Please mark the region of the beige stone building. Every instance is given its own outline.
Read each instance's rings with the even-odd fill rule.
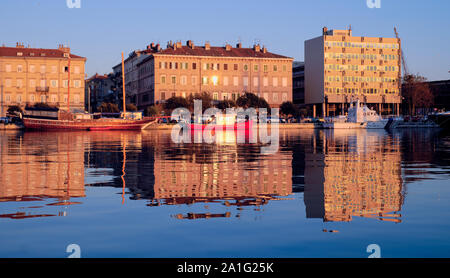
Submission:
[[[305,41],[305,103],[311,105],[315,114],[326,116],[341,115],[346,113],[350,102],[358,99],[383,114],[398,114],[401,101],[400,89],[401,81],[401,43],[399,39],[393,38],[369,37],[358,37],[352,36],[352,30],[329,30],[324,27],[322,36]]]
[[[147,47],[147,54],[151,51],[153,52],[137,65],[139,73],[138,92],[135,104],[141,109],[155,103],[161,103],[173,96],[179,96],[186,97],[192,94],[208,92],[214,100],[236,99],[245,92],[251,92],[264,98],[273,107],[277,107],[283,102],[292,100],[292,58],[268,52],[267,48],[256,45],[252,48],[243,48],[240,43],[233,47],[227,43],[224,47],[214,47],[207,43],[202,46],[196,46],[192,41],[188,41],[184,46],[181,42],[169,43],[166,49],[161,49],[159,45],[152,44]]]
[[[85,66],[86,58],[75,55],[70,53],[70,48],[59,45],[57,49],[42,49],[25,47],[23,44],[17,43],[16,47],[0,47],[0,81],[2,116],[5,116],[7,110],[10,105],[18,105],[23,108],[28,104],[33,104],[39,102],[44,102],[50,105],[58,106],[62,109],[67,109],[68,100],[69,56],[70,54],[70,110],[84,110],[84,92]]]

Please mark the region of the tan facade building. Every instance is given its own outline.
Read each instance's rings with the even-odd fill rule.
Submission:
[[[240,43],[234,48],[228,44],[223,47],[212,47],[208,42],[203,46],[195,46],[191,40],[184,45],[180,42],[168,44],[166,49],[162,49],[157,45],[152,44],[147,48],[154,52],[138,64],[139,72],[139,90],[136,103],[140,109],[150,105],[163,102],[173,96],[187,97],[191,94],[208,92],[214,100],[235,100],[245,92],[250,92],[264,98],[273,107],[279,107],[283,101],[292,101],[292,65],[293,59],[291,58],[268,52],[267,48],[256,45],[252,48],[243,48]]]
[[[84,92],[85,66],[86,58],[75,55],[70,53],[70,48],[61,45],[56,49],[41,49],[25,47],[19,43],[14,47],[0,47],[0,83],[2,112],[4,117],[9,106],[14,105],[18,105],[23,108],[28,104],[33,104],[39,102],[44,102],[50,105],[58,106],[62,109],[67,109],[68,100],[69,56],[70,55],[70,109],[84,110]]]
[[[354,37],[351,30],[328,30],[324,27],[322,36],[305,41],[305,103],[313,106],[313,113],[325,116],[341,115],[347,112],[349,103],[358,99],[383,114],[398,114],[401,101],[400,89],[401,81],[401,40],[395,38],[361,37]]]

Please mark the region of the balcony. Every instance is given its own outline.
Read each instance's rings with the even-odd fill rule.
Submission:
[[[37,87],[36,88],[36,92],[45,92],[45,93],[49,92],[49,87],[47,86],[42,87],[44,86],[39,86]]]

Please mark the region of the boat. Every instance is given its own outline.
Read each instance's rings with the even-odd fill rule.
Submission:
[[[98,117],[98,115],[84,112],[72,112],[70,108],[70,101],[67,104],[67,111],[54,107],[45,106],[37,107],[26,107],[23,119],[23,123],[26,129],[37,130],[82,130],[95,131],[118,130],[140,130],[144,129],[152,123],[156,123],[156,119],[152,118],[143,119],[141,112],[126,112],[125,93],[125,86],[123,86],[123,111],[118,119],[114,118],[106,118]],[[124,57],[122,52],[122,78],[123,84],[125,84],[124,67]],[[68,79],[70,82],[70,54],[68,57]],[[70,86],[68,86],[68,99],[70,100]]]
[[[205,130],[207,128],[211,130],[219,131],[236,131],[240,130],[248,131],[253,129],[253,121],[251,120],[240,121],[240,122],[236,120],[236,115],[222,115],[217,117],[213,117],[209,119],[202,119],[202,123],[187,123],[188,127],[192,132]]]
[[[326,119],[324,123],[323,122],[323,127],[327,129],[353,129],[357,128],[368,129],[382,129],[386,128],[389,120],[388,119],[384,119],[380,116],[373,110],[369,108],[365,105],[362,105],[359,100],[355,102],[352,102],[348,112],[347,116],[340,116]]]

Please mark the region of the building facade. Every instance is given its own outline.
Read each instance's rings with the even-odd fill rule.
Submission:
[[[305,102],[305,82],[304,78],[305,72],[305,66],[304,62],[294,62],[293,65],[293,102],[296,104],[304,104]]]
[[[358,99],[381,114],[399,114],[399,105],[401,101],[400,89],[401,85],[401,43],[399,38],[358,37],[352,36],[352,30],[328,30],[325,26],[322,36],[305,41],[305,103],[312,106],[314,115],[330,116],[345,114],[351,102]]]
[[[102,102],[106,102],[117,103],[117,95],[115,92],[115,85],[114,81],[112,77],[112,73],[108,75],[109,74],[100,75],[96,73],[96,74],[86,80],[86,86],[85,99],[86,101],[85,106],[87,111],[92,112],[97,111],[98,106],[100,106]]]
[[[166,49],[161,49],[153,44],[149,47],[154,52],[138,64],[139,77],[138,94],[136,102],[139,109],[156,103],[161,103],[173,96],[187,97],[192,94],[208,92],[214,100],[235,100],[245,92],[250,92],[264,98],[273,107],[279,107],[284,101],[292,101],[292,65],[293,59],[291,58],[268,52],[267,48],[256,45],[252,48],[243,48],[241,43],[234,48],[228,44],[223,47],[212,47],[208,42],[203,46],[196,46],[192,41],[188,41],[184,46],[181,42],[169,43]]]
[[[4,116],[9,106],[13,105],[17,105],[23,108],[28,104],[33,104],[39,102],[46,103],[53,106],[57,106],[63,109],[67,109],[68,103],[69,69],[70,71],[70,110],[84,110],[84,92],[85,66],[86,58],[75,55],[70,53],[70,48],[59,45],[57,49],[41,49],[25,47],[23,44],[17,43],[16,47],[0,47],[0,80],[2,116]],[[69,55],[70,57],[70,70],[69,67]]]

